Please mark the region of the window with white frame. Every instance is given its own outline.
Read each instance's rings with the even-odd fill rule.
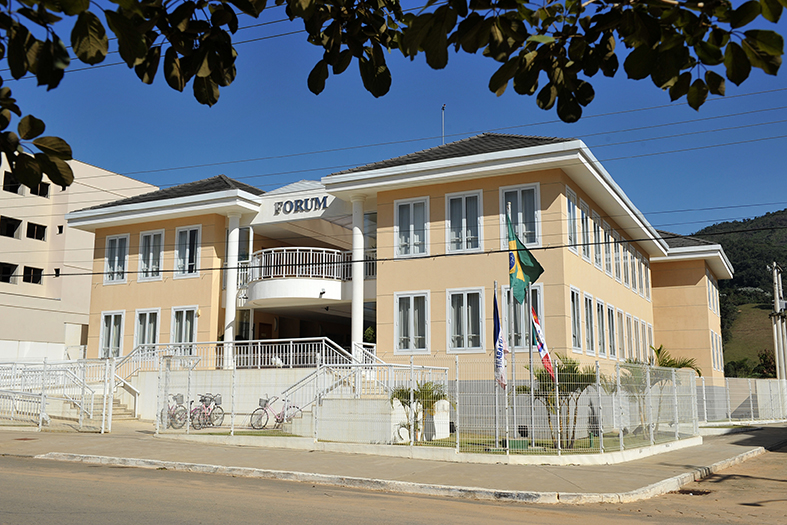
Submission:
[[[104,283],[119,283],[126,282],[126,271],[128,255],[128,245],[129,235],[124,235],[108,236],[106,239],[105,256],[105,264]]]
[[[598,350],[599,356],[605,356],[607,352],[605,324],[605,306],[603,302],[597,299],[596,302],[596,324],[597,328]]]
[[[646,322],[643,320],[641,320],[640,323],[641,330],[640,335],[641,336],[642,348],[643,362],[651,362],[651,354],[649,346],[647,346],[646,326]]]
[[[605,270],[607,274],[611,276],[613,275],[612,257],[612,235],[610,227],[606,222],[603,222],[604,238],[604,250]]]
[[[603,240],[602,225],[600,217],[598,213],[594,212],[592,213],[593,223],[593,229],[594,233],[593,237],[594,253],[594,262],[596,267],[603,270],[603,265],[602,261],[603,257]]]
[[[581,330],[581,302],[579,290],[572,287],[570,290],[571,324],[572,330],[572,348],[574,352],[582,353]]]
[[[142,353],[152,356],[155,349],[154,347],[159,341],[159,329],[160,309],[148,309],[144,310],[137,310],[136,313],[135,336],[134,335],[135,348],[142,347]]]
[[[162,279],[161,266],[163,255],[163,248],[164,230],[145,232],[140,234],[139,270],[138,281],[158,280]]]
[[[506,338],[510,333],[514,341],[508,340],[508,346],[517,350],[526,350],[529,346],[529,337],[533,330],[523,330],[527,325],[528,321],[527,312],[527,304],[520,304],[515,300],[513,300],[513,333],[510,331],[509,324],[510,303],[512,299],[509,293],[510,287],[504,285],[502,292],[504,298],[501,302],[503,310],[502,314],[503,322],[503,328]],[[531,303],[541,324],[543,331],[544,325],[542,317],[542,285],[539,283],[531,286]]]
[[[653,327],[650,323],[647,325],[648,337],[647,339],[648,343],[648,347],[650,350],[654,346],[653,331]]]
[[[447,230],[448,252],[474,251],[482,248],[481,239],[481,221],[482,213],[480,192],[446,196]]]
[[[505,219],[509,203],[511,208],[511,220],[517,236],[525,245],[536,245],[540,243],[539,205],[540,207],[539,186],[536,184],[532,185],[501,188],[501,246],[507,246],[507,227]]]
[[[629,253],[629,247],[628,243],[624,241],[622,245],[623,276],[623,282],[626,287],[630,287],[630,276]]]
[[[427,197],[419,199],[395,202],[395,230],[396,248],[395,253],[396,257],[418,256],[428,254],[428,232],[427,228],[429,212]]]
[[[395,324],[395,354],[420,354],[429,353],[428,331],[429,327],[428,317],[429,293],[425,291],[421,292],[398,293],[394,295],[396,313]]]
[[[621,263],[621,248],[620,235],[616,232],[613,231],[613,241],[614,257],[615,277],[618,282],[621,282],[622,278]]]
[[[608,341],[608,358],[613,359],[617,358],[616,335],[615,310],[612,305],[607,305],[607,319]]]
[[[449,350],[454,352],[469,351],[483,351],[483,289],[464,289],[462,290],[447,290]]]
[[[171,331],[171,343],[193,343],[196,339],[197,329],[196,325],[197,319],[197,306],[185,307],[173,308],[172,312]],[[191,346],[184,346],[183,349],[186,354],[191,354]]]
[[[101,343],[100,354],[100,358],[118,357],[122,355],[123,328],[124,320],[124,312],[120,311],[116,312],[102,312],[102,321],[100,339]]]
[[[644,268],[643,257],[641,253],[637,251],[636,256],[637,256],[638,278],[638,284],[639,294],[644,297]]]
[[[624,331],[624,312],[618,309],[616,315],[617,340],[618,346],[618,355],[619,359],[624,360],[626,359],[626,341]]]
[[[634,343],[634,357],[638,362],[642,362],[642,356],[640,335],[639,328],[639,319],[633,316],[633,326],[632,332]]]
[[[627,354],[627,358],[634,360],[637,359],[634,342],[634,331],[632,328],[633,319],[628,313],[626,316],[626,337],[628,353]]]
[[[566,186],[567,210],[567,233],[568,237],[567,240],[568,248],[575,253],[577,253],[577,244],[578,240],[577,231],[577,196],[575,192]]]
[[[199,271],[198,262],[199,260],[200,226],[191,226],[193,227],[177,228],[176,233],[175,266],[175,276],[190,276],[197,275]]]
[[[582,258],[589,262],[591,261],[591,238],[590,215],[589,207],[584,201],[580,201],[580,216],[582,243]]]
[[[636,251],[632,245],[629,246],[630,250],[629,256],[631,271],[631,287],[632,291],[637,292],[637,269],[638,265],[636,255]]]
[[[651,299],[650,273],[649,260],[643,257],[643,261],[644,265],[643,269],[644,271],[644,282],[645,296],[647,300]]]
[[[592,296],[585,294],[584,299],[585,327],[585,350],[588,355],[595,355],[595,338],[594,315],[594,308]]]

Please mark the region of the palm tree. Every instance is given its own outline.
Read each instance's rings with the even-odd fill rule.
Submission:
[[[417,388],[413,389],[412,394],[413,406],[410,405],[411,398],[409,386],[401,386],[397,387],[391,392],[390,399],[391,405],[397,399],[407,411],[412,413],[412,418],[415,427],[413,435],[416,440],[423,440],[423,434],[420,430],[418,423],[426,414],[434,415],[435,407],[436,403],[441,400],[449,400],[449,397],[443,384],[432,381],[426,381],[417,385]]]

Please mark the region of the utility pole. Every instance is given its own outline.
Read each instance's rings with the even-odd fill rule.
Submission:
[[[787,374],[785,368],[785,350],[784,346],[785,336],[785,329],[783,315],[783,295],[781,287],[781,269],[775,261],[771,267],[773,278],[773,292],[774,310],[771,315],[773,327],[774,345],[774,353],[777,379],[782,380],[787,379]]]

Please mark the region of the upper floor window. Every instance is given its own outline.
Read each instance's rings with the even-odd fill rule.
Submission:
[[[644,266],[643,257],[641,253],[637,252],[636,255],[637,259],[638,275],[638,287],[640,295],[644,295]]]
[[[594,240],[593,238],[594,250],[594,261],[596,268],[603,269],[602,263],[603,255],[603,236],[601,219],[598,213],[593,212],[592,216],[593,220]]]
[[[109,236],[106,238],[105,261],[104,283],[122,282],[126,282],[126,275],[125,271],[127,266],[128,248],[128,235],[119,235],[115,236]]]
[[[399,293],[395,294],[396,317],[395,322],[395,353],[399,354],[422,353],[428,353],[428,292],[417,292],[413,293]]]
[[[428,199],[424,198],[416,200],[400,201],[395,202],[395,223],[396,255],[400,257],[418,255],[424,255],[428,253],[427,227],[428,219]]]
[[[501,188],[502,205],[501,212],[501,247],[507,246],[507,227],[505,219],[509,204],[511,209],[511,220],[517,237],[526,245],[539,244],[539,198],[538,185],[525,186]]]
[[[589,262],[591,261],[591,238],[590,215],[589,207],[584,201],[580,201],[580,218],[582,242],[582,255],[585,260]]]
[[[0,263],[0,282],[4,283],[15,284],[17,283],[17,278],[16,273],[18,265],[7,263]]]
[[[637,284],[638,280],[637,273],[638,264],[636,255],[636,251],[632,245],[629,245],[630,251],[629,255],[631,274],[631,287],[632,291],[637,292]]]
[[[139,274],[138,281],[161,279],[161,265],[163,254],[163,245],[164,231],[142,232],[140,238]]]
[[[10,193],[21,194],[22,185],[11,172],[6,171],[4,174],[3,183],[3,190]]]
[[[483,351],[483,338],[482,334],[483,324],[483,302],[482,289],[470,289],[468,290],[449,290],[447,294],[448,304],[448,315],[449,351]]]
[[[615,310],[613,306],[607,304],[607,319],[608,341],[608,358],[614,359],[617,357],[616,328]]]
[[[614,257],[615,277],[618,282],[620,282],[622,278],[621,269],[621,250],[620,235],[616,232],[613,231],[613,241]]]
[[[27,227],[27,238],[39,240],[45,240],[46,232],[46,226],[30,222],[28,222]]]
[[[604,238],[604,252],[605,270],[608,275],[613,276],[612,255],[612,232],[610,226],[605,222],[603,222]]]
[[[577,196],[575,192],[566,186],[567,210],[567,231],[568,235],[567,239],[568,243],[568,248],[577,254],[577,244],[578,240],[577,233]]]
[[[628,287],[630,286],[630,277],[629,254],[629,246],[627,242],[623,242],[621,247],[622,251],[623,280],[625,286]]]
[[[23,221],[5,216],[0,216],[0,236],[3,236],[13,238],[19,238],[20,234],[20,227]]]
[[[650,275],[649,260],[643,257],[643,265],[644,285],[645,295],[646,299],[650,300]]]
[[[176,233],[175,268],[175,276],[194,275],[198,275],[198,262],[200,235],[200,227],[196,226],[177,229]]]
[[[42,284],[43,269],[32,267],[24,266],[23,271],[23,282],[34,284]]]
[[[447,195],[448,251],[453,252],[476,250],[481,249],[481,219],[482,215],[481,204],[481,192],[458,195]]]
[[[30,195],[36,195],[42,197],[48,197],[49,193],[50,185],[44,182],[40,182],[35,188],[30,189]]]

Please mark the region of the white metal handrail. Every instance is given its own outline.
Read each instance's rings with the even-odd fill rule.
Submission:
[[[329,279],[343,281],[351,280],[352,274],[352,252],[321,248],[303,247],[279,247],[261,250],[252,254],[250,263],[244,267],[239,266],[238,279],[238,285],[243,286],[251,282],[271,279],[294,278],[308,278]],[[376,279],[376,249],[365,250],[364,259],[364,273],[366,279]]]

